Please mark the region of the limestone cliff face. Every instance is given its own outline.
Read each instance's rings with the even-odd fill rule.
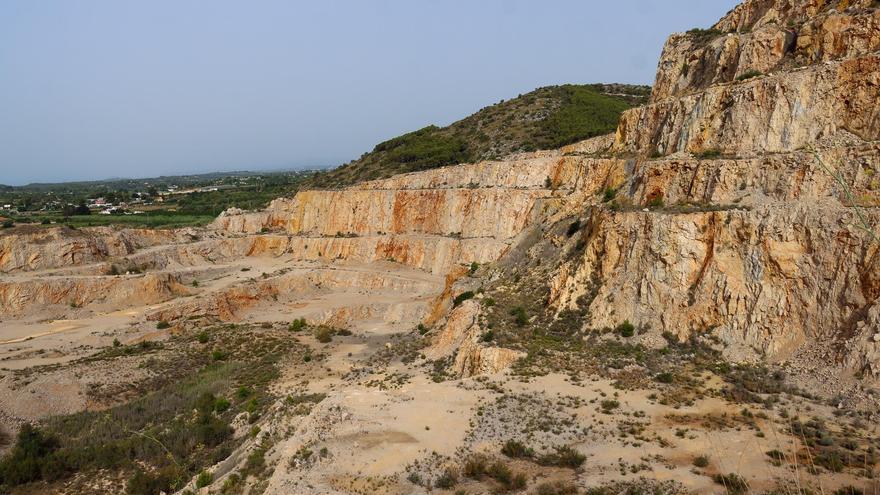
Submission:
[[[141,276],[107,277],[44,277],[40,279],[17,280],[13,279],[0,281],[0,317],[25,315],[34,309],[47,316],[53,306],[72,307],[100,304],[151,304],[188,294],[188,290],[179,281],[178,277],[170,274],[149,274]]]
[[[880,110],[876,103],[880,94],[878,50],[880,46],[880,11],[872,0],[842,1],[814,0],[751,0],[740,5],[708,31],[673,35],[666,44],[660,62],[650,105],[625,112],[616,137],[614,149],[647,155],[714,150],[735,154],[791,151],[840,139],[876,140],[880,131]]]
[[[771,1],[743,3],[713,27],[715,33],[674,34],[665,45],[652,94],[652,102],[699,91],[715,85],[734,82],[745,74],[756,72],[767,74],[828,61],[832,61],[870,54],[880,49],[880,11],[871,7],[872,1],[839,2],[775,0]]]
[[[457,264],[484,263],[497,260],[526,227],[537,222],[558,205],[559,200],[584,187],[580,182],[586,169],[586,157],[566,156],[558,152],[540,152],[517,155],[509,161],[483,162],[402,175],[379,181],[368,182],[342,190],[302,191],[293,198],[274,200],[264,212],[227,211],[214,222],[213,228],[227,233],[248,234],[269,231],[289,234],[288,251],[304,259],[392,260],[440,274],[447,273]]]
[[[525,356],[523,352],[492,346],[482,342],[484,331],[478,323],[480,308],[478,303],[472,300],[467,300],[452,311],[441,329],[434,338],[433,344],[424,352],[429,359],[437,359],[449,356],[455,356],[450,370],[455,376],[466,377],[483,374],[491,374],[499,372],[507,368],[519,359]]]
[[[28,271],[80,265],[102,261],[110,257],[123,256],[133,253],[137,250],[148,247],[191,240],[195,234],[192,229],[166,230],[134,229],[118,229],[102,227],[75,230],[66,227],[44,228],[18,227],[0,235],[0,272]]]
[[[672,35],[664,50],[650,104],[624,114],[610,150],[629,157],[611,166],[618,172],[596,171],[597,181],[613,184],[619,193],[611,209],[585,194],[586,210],[578,215],[585,226],[577,238],[581,253],[559,264],[550,283],[550,305],[560,310],[587,303],[592,327],[612,326],[626,319],[655,331],[667,331],[682,337],[708,331],[723,341],[730,357],[784,359],[806,345],[830,348],[856,371],[877,373],[880,338],[877,324],[880,271],[877,256],[880,215],[877,211],[880,164],[880,55],[880,12],[872,1],[829,2],[817,0],[748,0],[713,27],[718,32]],[[546,238],[562,245],[566,240]]]

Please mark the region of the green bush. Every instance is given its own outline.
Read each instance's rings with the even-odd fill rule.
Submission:
[[[602,202],[605,203],[612,201],[616,196],[617,192],[617,190],[612,188],[606,188],[603,193],[603,197]]]
[[[454,470],[450,468],[445,470],[442,475],[435,480],[434,485],[437,488],[446,489],[450,489],[454,487],[458,482],[458,475]]]
[[[713,476],[713,480],[716,484],[723,485],[727,490],[728,494],[733,495],[737,495],[745,493],[749,491],[749,487],[747,481],[742,476],[733,473],[725,474],[719,473]]]
[[[664,200],[662,195],[657,195],[647,202],[647,207],[651,209],[658,209],[664,207]]]
[[[655,380],[660,383],[669,384],[673,383],[674,379],[674,375],[670,372],[662,372],[655,375]]]
[[[0,479],[5,484],[14,486],[42,479],[48,468],[56,468],[52,465],[58,459],[52,459],[52,455],[59,447],[58,439],[45,433],[41,430],[26,423],[22,427],[18,434],[15,446],[0,462]]]
[[[474,454],[467,458],[462,468],[463,475],[472,479],[481,479],[486,473],[488,460],[484,455],[478,454]]]
[[[201,471],[196,479],[196,487],[200,489],[209,485],[210,485],[213,480],[213,475],[205,470]]]
[[[303,317],[292,321],[290,325],[288,326],[288,330],[293,332],[297,332],[301,330],[306,327],[306,321]]]
[[[618,400],[608,399],[601,401],[600,406],[603,412],[607,414],[616,409],[621,405]]]
[[[157,329],[166,329],[171,327],[170,323],[164,320],[160,321],[159,321],[156,326]]]
[[[473,298],[475,295],[473,291],[465,291],[454,298],[453,303],[453,308],[458,306],[465,301]]]
[[[229,400],[223,397],[218,397],[215,401],[212,409],[218,413],[222,413],[228,410],[231,406]]]
[[[763,74],[762,72],[755,70],[750,70],[745,72],[736,78],[738,82],[739,81],[743,81],[756,77],[762,76]]]
[[[521,327],[526,325],[529,320],[528,315],[525,309],[521,306],[518,306],[511,309],[510,315],[514,317],[514,321],[517,325]]]
[[[704,468],[708,466],[709,464],[709,459],[706,455],[701,455],[694,458],[693,462],[692,462],[694,466],[700,468]]]
[[[197,336],[197,341],[200,343],[204,344],[208,342],[209,340],[209,334],[205,331],[201,331]]]
[[[136,470],[126,485],[126,493],[130,495],[154,495],[164,492],[168,493],[174,490],[180,477],[176,470],[171,467],[166,467],[154,473],[147,473],[141,469]]]
[[[721,157],[723,154],[722,150],[712,148],[714,149],[709,149],[696,153],[696,157],[699,159],[713,159]]]
[[[776,449],[765,452],[767,453],[765,454],[772,459],[778,461],[783,461],[785,458],[785,454],[781,451]]]
[[[539,463],[544,465],[573,468],[572,469],[580,467],[586,461],[586,456],[570,446],[557,446],[554,452],[543,455],[539,460]]]
[[[315,327],[314,336],[318,342],[324,343],[328,343],[332,341],[333,332],[331,328],[323,325],[316,328]]]
[[[530,458],[534,456],[534,450],[520,442],[515,440],[506,441],[501,450],[502,454],[511,458]]]
[[[633,336],[635,332],[635,327],[627,320],[617,326],[615,330],[619,335],[623,337],[628,338]]]

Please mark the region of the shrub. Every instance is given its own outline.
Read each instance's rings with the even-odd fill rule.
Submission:
[[[288,331],[297,332],[301,330],[306,327],[306,322],[304,318],[300,318],[292,321],[288,327]]]
[[[160,321],[159,321],[156,326],[157,329],[166,329],[171,327],[170,323],[164,320]]]
[[[236,390],[235,395],[237,400],[242,401],[253,395],[253,391],[249,387],[241,386]]]
[[[615,330],[619,335],[623,337],[628,338],[633,336],[635,331],[635,327],[627,320],[617,326]]]
[[[817,456],[816,463],[830,471],[838,473],[844,470],[845,464],[840,455],[834,451],[826,451]]]
[[[59,442],[54,436],[48,435],[41,430],[26,423],[18,433],[16,444],[9,453],[0,463],[0,478],[5,483],[13,486],[43,479],[43,471],[52,463],[50,459],[52,454],[59,448]]]
[[[470,265],[469,270],[470,274],[474,274],[479,268],[479,264],[476,262],[472,262]]]
[[[700,159],[711,159],[718,158],[722,156],[722,151],[718,149],[707,149],[696,154],[696,157]]]
[[[531,458],[534,454],[534,450],[520,442],[515,440],[507,440],[500,451],[506,456],[512,458]]]
[[[513,472],[507,465],[499,461],[496,461],[487,468],[486,474],[497,481],[505,485],[510,485],[513,479]]]
[[[230,404],[229,400],[223,397],[218,397],[215,401],[212,409],[218,413],[222,413],[226,411],[230,408],[231,404]]]
[[[704,468],[708,466],[709,464],[709,459],[706,455],[701,455],[694,458],[693,462],[692,462],[694,466],[700,468]]]
[[[443,489],[448,489],[453,488],[457,484],[458,480],[458,476],[456,472],[451,468],[447,468],[441,476],[435,480],[434,485],[435,487]]]
[[[113,347],[120,347],[121,345],[121,343],[118,338],[114,338],[113,343]]]
[[[416,472],[410,472],[407,477],[407,480],[411,483],[418,486],[421,486],[423,482],[420,474]]]
[[[762,76],[763,74],[762,72],[755,70],[750,70],[745,72],[736,78],[737,81],[743,81],[756,77]]]
[[[10,219],[7,219],[2,222],[2,228],[10,228],[14,226],[14,221]]]
[[[617,193],[617,190],[612,188],[606,188],[603,193],[603,200],[602,198],[603,203],[606,203],[612,201],[615,197]]]
[[[138,469],[127,482],[126,487],[126,493],[133,495],[154,495],[158,493],[173,491],[175,482],[178,478],[177,474],[171,467],[160,470],[153,474],[149,474],[142,470]]]
[[[713,481],[717,484],[723,485],[727,489],[728,494],[735,495],[746,493],[749,489],[748,483],[746,481],[742,476],[733,473],[725,474],[720,473],[713,476]]]
[[[580,230],[581,226],[580,220],[579,219],[571,223],[566,233],[566,237],[571,237],[575,234]]]
[[[213,476],[209,472],[202,470],[196,479],[196,488],[202,488],[210,485],[213,480]]]
[[[486,342],[486,343],[490,342],[494,340],[494,332],[491,330],[489,330],[482,334],[482,335],[480,339],[482,342]]]
[[[227,356],[226,355],[222,350],[216,349],[211,352],[211,357],[213,361],[221,361],[225,360]]]
[[[660,383],[669,384],[673,383],[674,379],[674,375],[669,372],[662,372],[655,375],[655,380]]]
[[[777,461],[781,461],[785,459],[785,454],[781,451],[775,449],[767,452],[766,451],[766,455],[772,459]]]
[[[514,322],[521,327],[527,324],[529,319],[525,309],[521,306],[517,306],[512,309],[510,313],[514,318]]]
[[[208,342],[209,340],[209,334],[205,331],[201,331],[197,336],[197,338],[198,342],[204,344]]]
[[[555,448],[555,452],[543,455],[539,460],[541,464],[546,465],[573,468],[572,469],[580,467],[586,461],[586,456],[570,446],[559,446]]]
[[[417,326],[417,330],[420,335],[424,335],[428,332],[428,328],[422,323],[419,323]]]
[[[465,301],[474,298],[474,291],[465,291],[454,298],[453,303],[453,308],[458,306]]]
[[[467,458],[462,469],[463,475],[469,478],[476,479],[482,478],[487,473],[487,459],[484,455],[476,454]]]
[[[696,43],[701,44],[706,43],[724,34],[718,29],[711,28],[709,29],[695,28],[694,29],[688,30],[686,34],[688,34]]]
[[[324,343],[328,343],[332,341],[332,335],[333,333],[331,328],[323,325],[316,328],[314,332],[314,336],[318,342]]]
[[[603,412],[607,414],[619,407],[620,403],[616,400],[605,400],[601,401],[600,405]]]

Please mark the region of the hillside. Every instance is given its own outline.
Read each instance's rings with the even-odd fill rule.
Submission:
[[[612,132],[615,128],[622,112],[632,107],[645,103],[651,91],[651,87],[617,84],[548,86],[484,108],[473,114],[446,127],[428,126],[421,129],[380,143],[370,152],[353,161],[316,178],[313,186],[326,188],[348,185],[362,181],[386,178],[396,174],[430,169],[452,164],[499,158],[514,152],[556,148],[587,138]]]

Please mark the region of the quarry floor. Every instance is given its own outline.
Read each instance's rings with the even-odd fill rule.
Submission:
[[[157,328],[163,314],[204,316],[285,336],[311,349],[317,358],[309,362],[292,359],[281,362],[281,376],[270,387],[278,402],[260,422],[260,432],[240,444],[238,455],[266,447],[267,474],[247,481],[244,493],[462,493],[482,493],[507,489],[491,476],[474,478],[458,475],[454,488],[428,488],[449,468],[459,469],[469,456],[482,453],[525,475],[529,494],[548,483],[593,487],[632,483],[674,492],[719,493],[723,488],[712,476],[736,472],[747,480],[751,491],[764,492],[783,486],[810,486],[823,492],[850,485],[872,489],[874,481],[849,473],[834,473],[800,464],[796,455],[774,463],[767,451],[793,452],[799,441],[787,431],[791,418],[781,416],[779,410],[825,419],[839,430],[851,420],[835,417],[833,408],[794,395],[783,398],[784,407],[764,412],[759,405],[735,404],[711,395],[685,406],[659,403],[654,389],[626,390],[607,378],[596,377],[576,381],[562,372],[527,378],[503,372],[496,375],[461,378],[440,375],[421,352],[431,339],[415,330],[445,286],[444,278],[390,262],[304,262],[287,255],[242,257],[220,263],[169,270],[187,281],[188,294],[145,305],[138,298],[74,308],[58,305],[3,321],[0,351],[0,419],[9,431],[24,422],[85,410],[101,410],[115,403],[111,393],[94,393],[154,379],[142,358],[94,361],[85,358],[114,346],[167,341],[174,334],[199,331],[203,319]],[[545,465],[530,457],[508,458],[499,451],[508,440],[517,440],[541,452],[552,452],[555,447],[570,445],[587,457],[578,468]],[[47,488],[54,493],[98,492],[116,493],[124,488],[123,480],[81,481]],[[311,334],[286,331],[288,323],[299,318],[351,331],[321,343]],[[305,415],[285,407],[283,397],[324,394]],[[237,470],[231,460],[212,467],[215,490]],[[698,377],[707,392],[724,386],[713,374]],[[21,280],[71,276],[34,272],[14,275]],[[861,426],[859,434],[876,439],[876,425]],[[303,449],[323,454],[304,460]],[[702,455],[709,462],[695,466]]]

